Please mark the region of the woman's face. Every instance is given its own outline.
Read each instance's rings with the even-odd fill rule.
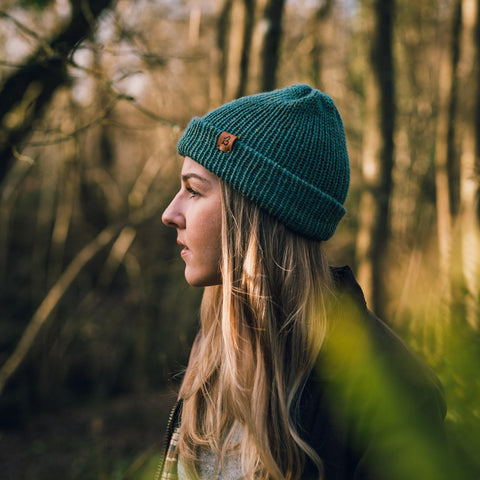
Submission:
[[[221,257],[221,190],[219,178],[190,158],[185,157],[181,174],[181,188],[162,215],[162,220],[165,225],[176,228],[177,232],[177,243],[183,247],[180,254],[185,262],[185,277],[188,283],[193,286],[204,286],[217,285],[221,283],[220,267]]]

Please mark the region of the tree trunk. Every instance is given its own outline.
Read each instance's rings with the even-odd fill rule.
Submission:
[[[103,10],[107,8],[112,4],[113,0],[87,0],[83,2],[72,2],[72,16],[70,21],[63,31],[47,45],[41,45],[38,49],[25,63],[22,67],[7,79],[0,92],[0,142],[0,183],[12,165],[14,151],[20,151],[22,142],[26,140],[36,119],[40,117],[56,91],[61,86],[67,84],[68,80],[67,67],[68,57],[83,39],[90,34],[94,26],[92,22],[96,20]]]
[[[282,22],[285,0],[269,0],[266,5],[264,12],[265,32],[262,51],[262,65],[263,69],[261,77],[261,90],[266,91],[273,90],[276,86],[276,76],[280,52],[280,46],[282,34]]]
[[[245,71],[242,71],[242,61],[245,54],[248,58],[248,47],[249,41],[245,36],[246,26],[248,22],[249,15],[246,9],[246,3],[242,0],[234,0],[230,12],[230,21],[226,78],[224,101],[233,99],[238,96],[238,92],[244,91],[246,82]]]
[[[462,9],[461,0],[456,0],[452,6],[451,27],[448,44],[445,49],[449,52],[442,55],[439,76],[439,109],[437,125],[435,163],[436,208],[438,249],[439,259],[439,279],[441,293],[440,297],[445,301],[445,306],[450,306],[452,298],[451,266],[452,234],[452,225],[453,185],[452,179],[453,175],[455,126],[455,115],[457,99],[457,85],[459,46],[459,36],[461,24],[461,13]]]
[[[394,6],[394,0],[371,0],[368,4],[367,16],[372,14],[373,20],[371,27],[371,41],[366,69],[366,112],[362,166],[365,187],[360,200],[360,224],[357,242],[357,258],[359,279],[366,289],[367,298],[378,314],[383,315],[386,305],[386,294],[385,263],[390,233],[389,223],[394,147],[393,141],[395,112],[392,41]]]
[[[212,73],[210,81],[210,104],[212,108],[217,106],[226,101],[245,95],[247,89],[249,73],[249,64],[253,32],[255,20],[255,0],[226,0],[218,6],[217,16],[217,36],[216,47],[211,51]]]
[[[249,72],[249,68],[253,34],[255,22],[255,0],[244,0],[245,15],[243,29],[243,46],[240,61],[240,77],[237,90],[236,97],[241,97],[247,93]]]
[[[211,55],[213,73],[210,82],[210,103],[212,107],[217,106],[222,103],[249,93],[274,89],[276,84],[276,77],[282,32],[281,27],[285,0],[225,0],[220,6],[218,11],[217,38],[216,46]]]
[[[480,232],[478,214],[478,195],[479,191],[478,176],[480,162],[479,155],[478,111],[480,107],[480,89],[478,69],[478,60],[480,52],[478,36],[479,0],[462,0],[462,32],[459,74],[462,89],[469,92],[468,98],[463,105],[463,110],[461,126],[462,135],[461,142],[462,147],[461,162],[461,211],[462,263],[466,289],[466,311],[468,323],[475,328],[479,326],[480,255]]]
[[[317,88],[322,88],[322,78],[323,66],[322,64],[323,50],[325,42],[325,24],[332,10],[334,0],[325,0],[320,6],[315,9],[307,24],[307,34],[311,37],[310,62],[310,79],[312,85]]]
[[[216,39],[215,46],[211,49],[210,54],[209,101],[211,110],[223,103],[225,94],[225,85],[228,37],[230,25],[230,19],[229,12],[232,4],[232,0],[223,0],[223,2],[218,2],[215,4],[217,8],[216,14]]]
[[[33,160],[26,157],[20,157],[20,161],[16,162],[14,167],[10,170],[0,192],[0,305],[2,304],[4,295],[6,288],[7,274],[10,256],[9,255],[10,242],[13,240],[10,234],[11,224],[11,220],[16,200],[22,187],[22,183],[33,164]]]
[[[249,68],[248,93],[253,93],[271,90],[276,87],[276,78],[280,53],[280,48],[282,33],[282,23],[285,0],[257,0],[255,3],[255,10],[253,34],[251,42]]]

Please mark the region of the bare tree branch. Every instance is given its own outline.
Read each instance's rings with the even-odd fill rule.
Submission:
[[[159,162],[153,154],[147,161],[130,192],[129,201],[134,209],[127,220],[106,227],[77,254],[59,277],[37,309],[23,333],[14,351],[0,368],[0,397],[6,384],[25,358],[33,344],[41,328],[48,319],[68,289],[82,270],[94,257],[98,253],[115,239],[99,281],[102,286],[108,285],[120,264],[124,262],[125,257],[135,238],[137,232],[135,227],[157,215],[163,204],[164,200],[161,195],[156,195],[156,201],[146,205],[143,200],[155,176],[171,167],[174,163],[167,161]]]
[[[19,70],[12,74],[6,81],[0,93],[0,124],[2,128],[0,132],[0,181],[4,178],[12,163],[12,149],[22,143],[30,133],[34,122],[40,117],[56,91],[59,87],[68,83],[69,79],[67,68],[68,57],[80,42],[90,34],[100,13],[113,4],[115,0],[84,0],[80,2],[72,1],[72,15],[70,21],[60,33],[48,44],[48,49],[43,43]]]
[[[136,109],[144,115],[155,121],[175,128],[182,129],[185,127],[174,122],[151,111],[137,102],[137,100],[132,96],[119,93],[104,109],[103,113],[88,123],[66,134],[56,136],[48,137],[44,140],[24,142],[26,144],[19,144],[22,146],[27,145],[35,147],[43,147],[68,141],[76,137],[80,134],[93,127],[102,123],[109,118],[110,114],[120,100],[124,100],[128,102]],[[114,120],[108,120],[109,124],[131,129],[144,129],[148,127],[129,126]]]
[[[105,108],[102,114],[96,118],[84,125],[66,134],[52,137],[45,140],[39,141],[34,141],[28,142],[28,145],[37,147],[40,146],[46,146],[60,143],[68,141],[82,133],[86,130],[92,127],[100,124],[106,119],[107,119],[114,108],[116,104],[122,97],[122,95],[119,95],[111,101]]]
[[[16,370],[25,357],[34,341],[39,331],[74,280],[89,261],[103,248],[112,241],[122,227],[121,225],[108,226],[103,230],[77,254],[50,290],[38,308],[30,321],[14,351],[0,369],[0,396],[6,384],[6,383]]]
[[[54,52],[51,47],[46,40],[41,37],[34,31],[29,28],[17,19],[8,13],[4,11],[0,11],[0,18],[4,18],[9,20],[22,32],[35,39],[40,45],[43,49],[46,54],[50,56],[54,55]]]

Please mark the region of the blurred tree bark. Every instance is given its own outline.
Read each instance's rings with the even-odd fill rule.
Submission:
[[[466,292],[466,308],[467,320],[471,326],[475,328],[479,326],[480,253],[479,202],[480,144],[480,124],[479,120],[480,100],[480,77],[478,61],[480,57],[480,0],[462,0],[462,28],[459,70],[459,81],[463,92],[469,92],[464,97],[463,114],[460,122],[462,135],[461,140],[461,176],[460,189],[461,205],[460,209],[461,219],[462,257],[463,276],[465,280]]]
[[[454,182],[455,172],[458,168],[455,152],[455,115],[457,104],[458,70],[462,8],[462,0],[455,0],[451,6],[449,41],[441,58],[439,81],[439,109],[438,113],[435,152],[435,173],[437,230],[439,261],[439,275],[440,287],[445,300],[445,305],[450,305],[452,294],[451,260],[452,240],[452,216],[456,210],[455,193],[457,189]]]
[[[212,107],[235,98],[251,93],[274,89],[276,85],[276,75],[280,52],[280,45],[282,34],[282,20],[285,0],[225,0],[218,5],[216,46],[211,53],[211,59],[213,68],[210,83],[210,103]]]
[[[252,5],[254,4],[253,0],[234,0],[230,8],[230,19],[227,52],[224,92],[224,100],[230,100],[244,94],[247,82],[248,68],[248,59],[250,51],[251,38],[251,34],[253,26]]]
[[[21,145],[27,138],[35,121],[41,116],[58,88],[68,84],[67,66],[69,57],[78,44],[91,33],[101,12],[113,4],[115,0],[87,0],[81,1],[71,0],[72,12],[70,21],[59,34],[48,43],[40,44],[36,52],[14,73],[5,82],[0,93],[0,124],[2,128],[0,132],[0,182],[4,179],[13,161],[13,152],[22,150]],[[0,12],[3,17],[9,17],[5,12]]]
[[[240,61],[240,74],[236,96],[237,97],[244,96],[247,92],[249,69],[249,65],[251,52],[252,40],[255,22],[255,0],[243,0],[244,6],[243,44]]]
[[[478,64],[478,58],[480,58],[480,1],[477,0],[476,7],[475,39],[474,54],[477,61],[474,81],[477,89],[476,96],[477,94],[476,101],[477,107],[475,110],[475,148],[477,172],[480,172],[480,68]],[[480,224],[480,184],[477,188],[477,219]]]
[[[280,53],[280,47],[282,35],[282,22],[285,0],[267,0],[263,15],[264,31],[262,50],[262,72],[260,85],[262,91],[268,91],[276,88],[276,76]]]
[[[394,145],[393,141],[395,117],[394,78],[392,43],[394,8],[395,4],[394,0],[370,0],[365,3],[365,19],[371,19],[367,34],[370,39],[366,64],[365,90],[366,112],[362,157],[362,168],[364,187],[360,200],[359,227],[356,249],[359,279],[365,287],[367,298],[373,308],[379,315],[383,315],[386,306],[385,265],[390,233],[389,217],[390,213],[390,199],[392,187],[392,172],[394,160]]]
[[[313,12],[307,23],[307,33],[310,37],[312,42],[310,52],[310,76],[312,85],[318,88],[322,88],[322,69],[323,71],[322,60],[326,34],[325,33],[325,24],[332,10],[334,4],[334,0],[323,0],[320,4]]]
[[[210,54],[212,65],[210,83],[210,107],[215,107],[227,101],[245,94],[247,89],[252,37],[255,20],[255,0],[226,0],[217,3],[217,20],[216,43]]]
[[[216,42],[210,53],[210,62],[211,64],[209,86],[210,84],[209,99],[210,107],[213,108],[218,106],[226,101],[226,93],[229,53],[230,38],[231,32],[231,25],[232,21],[231,16],[232,7],[235,0],[223,0],[216,3],[217,10],[215,15],[216,17]]]
[[[2,304],[6,288],[7,270],[7,262],[9,254],[9,242],[11,223],[11,219],[13,215],[15,203],[20,192],[23,181],[32,167],[33,163],[30,158],[21,158],[21,161],[17,162],[14,168],[10,170],[4,186],[0,192],[0,304]]]

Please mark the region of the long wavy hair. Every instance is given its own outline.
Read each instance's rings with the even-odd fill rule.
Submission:
[[[322,477],[322,463],[315,451],[301,438],[297,429],[301,393],[327,333],[327,306],[332,288],[330,271],[319,241],[311,240],[296,234],[222,181],[222,285],[205,288],[201,311],[201,329],[194,343],[180,392],[183,402],[178,449],[187,473],[198,479],[198,457],[202,448],[211,451],[217,460],[215,470],[224,469],[226,456],[234,452],[241,460],[242,471],[247,479],[300,479],[307,457],[313,461]]]

